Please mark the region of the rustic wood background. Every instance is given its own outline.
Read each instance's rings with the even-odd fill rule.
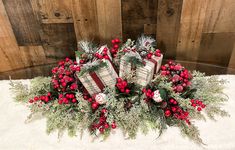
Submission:
[[[76,43],[82,39],[87,39],[102,43],[109,42],[111,38],[119,37],[125,40],[128,38],[136,38],[143,33],[157,38],[158,46],[165,54],[165,59],[175,59],[192,69],[196,69],[211,74],[235,73],[235,0],[0,0],[0,79],[7,79],[10,74],[12,78],[30,78],[40,75],[49,75],[51,67],[55,65],[57,61],[66,57],[74,58],[74,50],[76,50]]]

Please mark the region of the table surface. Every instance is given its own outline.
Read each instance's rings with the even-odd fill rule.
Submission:
[[[25,121],[29,112],[28,108],[24,105],[14,102],[12,94],[9,89],[10,85],[8,80],[4,80],[0,81],[0,150],[40,150],[44,149],[49,150],[72,150],[76,149],[87,150],[127,150],[169,150],[173,149],[190,150],[208,149],[211,150],[235,150],[235,103],[234,99],[235,95],[235,75],[220,75],[220,78],[226,79],[229,81],[224,91],[229,97],[229,101],[222,107],[228,111],[231,117],[222,118],[218,117],[218,121],[213,121],[209,120],[205,121],[196,121],[195,123],[199,128],[202,138],[207,145],[202,147],[181,136],[179,129],[174,127],[169,127],[165,133],[160,138],[156,139],[158,134],[153,131],[146,136],[139,133],[136,139],[132,140],[128,140],[124,138],[120,130],[115,130],[113,134],[105,141],[97,140],[93,141],[87,132],[81,140],[79,136],[72,138],[66,134],[59,140],[57,137],[57,133],[53,133],[49,135],[46,134],[46,119],[36,120],[26,125],[24,121]],[[29,83],[29,80],[22,80],[26,83]]]

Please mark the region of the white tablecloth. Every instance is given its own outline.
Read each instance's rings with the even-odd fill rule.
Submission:
[[[93,143],[89,134],[85,134],[81,140],[79,136],[72,138],[67,136],[66,133],[59,141],[56,133],[49,135],[46,134],[46,119],[37,120],[26,125],[24,122],[30,112],[25,105],[14,102],[11,92],[9,90],[9,81],[0,81],[0,150],[69,150],[73,150],[77,149],[82,150],[143,150],[172,150],[170,149],[191,150],[205,149],[216,150],[235,150],[235,76],[229,75],[224,75],[220,77],[229,81],[224,92],[228,95],[230,99],[223,107],[230,113],[231,117],[219,118],[217,122],[209,120],[207,122],[201,121],[197,121],[196,124],[201,132],[201,136],[207,145],[202,147],[181,136],[178,128],[174,128],[170,127],[160,138],[156,139],[158,133],[152,132],[145,136],[140,133],[135,140],[127,140],[123,138],[121,131],[117,129],[114,134],[109,137],[106,141],[96,140]],[[27,83],[28,79],[23,81]]]

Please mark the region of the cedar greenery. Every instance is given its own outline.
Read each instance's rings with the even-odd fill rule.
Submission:
[[[35,103],[29,107],[32,113],[27,120],[27,122],[39,118],[38,116],[43,116],[47,118],[47,134],[57,130],[59,138],[67,129],[70,136],[76,136],[78,132],[82,134],[93,122],[99,118],[99,109],[105,108],[108,110],[107,121],[111,123],[115,120],[119,128],[123,130],[124,135],[126,135],[130,138],[135,138],[138,131],[142,131],[142,133],[147,134],[150,129],[154,129],[159,132],[155,136],[159,136],[170,126],[178,126],[183,135],[191,139],[197,143],[203,144],[199,131],[195,125],[188,125],[183,121],[172,118],[165,118],[163,111],[157,107],[150,107],[143,101],[144,95],[116,98],[116,92],[114,89],[106,88],[104,92],[106,93],[108,98],[107,103],[98,109],[95,114],[93,112],[88,101],[84,100],[82,93],[76,91],[76,96],[79,101],[77,105],[59,105],[56,100],[53,101],[47,104],[41,103]],[[227,81],[220,80],[215,76],[206,77],[205,75],[198,72],[193,72],[192,88],[198,89],[193,94],[193,98],[201,98],[207,105],[205,112],[210,119],[215,119],[215,115],[224,116],[228,116],[227,112],[221,110],[220,105],[223,102],[227,100],[227,98],[223,93],[224,86]],[[30,86],[24,85],[22,83],[13,81],[10,83],[15,94],[15,99],[19,102],[27,102],[27,99],[32,98],[36,95],[40,94],[44,94],[50,90],[50,78],[44,77],[38,77],[30,81]],[[159,88],[163,89],[169,93],[169,95],[178,100],[180,106],[189,110],[191,119],[201,119],[205,120],[207,118],[202,114],[197,112],[189,103],[189,98],[183,98],[180,94],[173,92],[171,82],[168,82],[166,78],[162,76],[157,76],[152,81],[152,83],[157,83]],[[110,135],[110,129],[103,134],[98,134],[94,132],[90,132],[94,137],[101,136],[105,139]],[[124,106],[127,100],[132,101],[132,107],[127,111]]]

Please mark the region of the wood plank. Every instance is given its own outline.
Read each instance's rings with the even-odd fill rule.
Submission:
[[[44,50],[42,46],[21,46],[19,47],[20,49],[20,53],[22,57],[24,65],[24,67],[33,66],[44,64],[48,63],[47,62],[46,57]]]
[[[169,0],[158,0],[157,25],[156,31],[156,35],[158,46],[164,53],[164,58],[171,59],[175,59],[178,36],[180,24],[181,11],[182,9],[183,0],[173,0],[175,1]]]
[[[39,32],[40,27],[39,23],[36,17],[33,12],[32,6],[31,5],[30,0],[3,0],[4,6],[5,4],[6,11],[8,15],[15,35],[17,40],[18,45],[22,46],[29,45],[40,45],[41,43],[41,41],[38,30]]]
[[[203,32],[206,33],[211,33],[230,32],[235,32],[235,1],[233,0],[210,0],[209,4],[207,5],[209,6],[206,12],[206,19],[204,25]]]
[[[235,41],[234,43],[233,50],[230,58],[228,67],[231,68],[235,69]]]
[[[9,78],[10,75],[12,79],[29,79],[39,76],[49,76],[53,75],[51,73],[51,69],[57,65],[57,63],[53,63],[55,64],[49,64],[34,66],[18,69],[8,71],[4,72],[0,72],[0,80],[6,79],[10,79]]]
[[[72,10],[71,11],[72,5],[72,0],[31,0],[32,2],[33,9],[36,10],[42,23],[73,23]]]
[[[96,0],[97,8],[97,14],[99,33],[99,37],[101,42],[106,43],[110,43],[111,39],[116,38],[122,38],[122,27],[121,8],[121,0]]]
[[[226,67],[228,66],[231,55],[233,50],[235,38],[235,34],[233,33],[203,33],[202,35],[202,39],[199,53],[198,58],[198,62],[201,62],[216,65]]]
[[[208,0],[184,0],[183,3],[181,17],[180,22],[180,26],[178,40],[177,48],[176,57],[178,60],[182,60],[197,61],[201,38],[204,21],[205,20],[206,10],[208,4]]]
[[[0,49],[0,63],[1,67],[0,68],[0,72],[7,71],[12,69],[19,68],[23,66],[22,59],[20,56],[19,52],[19,48],[13,32],[12,29],[11,25],[6,12],[2,1],[0,1],[0,42],[1,40]]]
[[[144,34],[147,35],[155,35],[156,33],[156,24],[144,24]]]
[[[45,51],[46,57],[48,62],[56,62],[61,59],[63,59],[66,57],[74,58],[75,56],[74,52],[77,48],[76,43],[76,38],[74,30],[74,27],[72,23],[66,23],[68,24],[61,23],[63,24],[42,24],[42,28],[43,32],[40,34],[42,39],[43,47]]]
[[[122,0],[122,14],[123,34],[123,39],[125,40],[129,38],[135,39],[139,36],[144,33],[144,28],[145,24],[156,24],[157,18],[157,4],[158,6],[157,0]],[[155,33],[154,36],[155,38]]]
[[[73,0],[72,3],[72,11],[73,15],[74,25],[77,41],[84,40],[86,40],[93,41],[91,40],[98,41],[99,37],[99,31],[97,17],[97,8],[96,1],[94,0]]]

